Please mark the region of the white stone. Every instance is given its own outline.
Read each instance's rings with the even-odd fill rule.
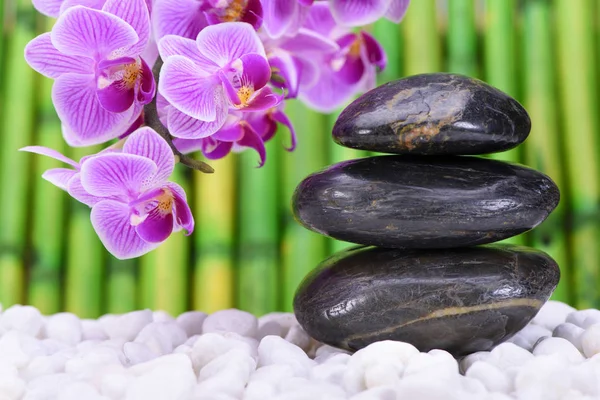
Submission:
[[[129,373],[135,376],[141,376],[150,372],[158,368],[170,368],[182,370],[187,369],[191,366],[191,362],[190,358],[182,354],[172,354],[159,357],[144,363],[137,364],[128,368]]]
[[[551,331],[552,331],[560,324],[564,323],[566,320],[568,315],[576,310],[572,307],[564,303],[558,301],[548,300],[542,307],[531,322],[532,324],[539,325]]]
[[[107,373],[102,376],[100,383],[100,393],[103,395],[112,399],[118,399],[123,398],[129,385],[131,384],[134,379],[129,373],[120,373],[117,372],[113,373]]]
[[[196,377],[188,357],[187,363],[178,363],[158,364],[152,369],[133,380],[127,389],[124,400],[163,400],[186,399],[191,395],[196,381]]]
[[[600,310],[594,309],[583,309],[585,310],[580,310],[570,313],[567,317],[565,322],[573,323],[574,324],[585,329],[588,327],[583,325],[587,324],[590,325],[590,321],[596,319],[600,322]]]
[[[503,371],[505,371],[509,368],[523,365],[535,357],[532,354],[532,353],[513,343],[505,342],[497,346],[489,353],[490,357],[486,360],[493,364]]]
[[[310,370],[309,379],[313,381],[322,381],[334,384],[342,387],[343,379],[344,375],[347,369],[346,363],[324,363],[317,365]]]
[[[244,394],[242,398],[244,400],[264,400],[269,399],[274,396],[276,391],[274,386],[267,382],[259,380],[249,382],[245,389]]]
[[[258,325],[258,320],[250,313],[234,309],[228,309],[215,312],[210,315],[204,320],[202,330],[204,333],[217,332],[233,332],[243,336],[255,338],[257,333]]]
[[[19,377],[19,371],[14,366],[4,363],[0,365],[0,395],[3,395],[10,399],[20,399],[25,391],[25,384],[24,380]]]
[[[82,324],[78,317],[71,313],[65,313],[59,313],[48,317],[44,328],[47,338],[57,340],[69,345],[74,346],[82,340]]]
[[[94,386],[83,382],[76,382],[68,385],[59,391],[57,398],[57,400],[81,400],[83,399],[88,400],[109,400],[105,397],[100,395]]]
[[[250,376],[256,369],[257,364],[255,359],[242,350],[234,349],[212,360],[201,369],[198,375],[199,382],[201,381],[226,372],[233,373],[237,376],[237,380],[244,384],[248,382]]]
[[[153,312],[153,322],[176,322],[175,318],[172,316],[167,312],[163,310],[160,310]]]
[[[236,334],[210,333],[201,335],[196,341],[192,347],[190,355],[194,368],[198,372],[211,361],[219,356],[224,354],[233,349],[238,349],[243,351],[250,356],[256,358],[257,349],[255,345],[245,340],[240,336]]]
[[[0,360],[8,363],[18,368],[23,368],[29,363],[31,359],[37,356],[41,356],[46,354],[45,351],[38,340],[31,337],[16,330],[11,330],[0,337]]]
[[[547,338],[538,343],[533,350],[533,356],[557,354],[563,355],[571,363],[579,363],[585,361],[583,356],[572,343],[565,339],[556,337],[550,337],[552,338]]]
[[[259,325],[257,330],[256,339],[260,341],[266,336],[273,335],[283,337],[284,328],[275,321],[268,321],[261,323],[259,318]]]
[[[514,343],[523,348],[529,351],[531,351],[535,345],[539,340],[543,338],[552,336],[552,332],[544,327],[537,325],[529,324],[507,341]]]
[[[258,328],[260,329],[267,324],[276,323],[280,328],[278,333],[274,333],[274,335],[284,337],[292,326],[298,325],[297,319],[294,314],[290,313],[276,312],[271,312],[273,313],[266,314],[258,319]]]
[[[584,331],[584,329],[573,324],[567,322],[557,325],[553,332],[553,336],[563,338],[567,340],[573,344],[579,351],[583,353],[583,349],[581,343],[581,336]]]
[[[600,324],[596,324],[589,327],[581,334],[581,345],[584,353],[586,357],[590,358],[595,355],[600,353]]]
[[[54,354],[47,356],[40,356],[33,358],[23,370],[22,374],[25,379],[29,380],[46,375],[64,372],[66,363],[69,358],[63,354]]]
[[[91,379],[97,375],[98,371],[110,365],[120,365],[121,361],[119,357],[119,352],[111,347],[105,346],[98,346],[97,348],[91,349],[68,360],[65,364],[65,372],[70,374],[78,379],[85,380]]]
[[[207,314],[202,312],[196,311],[191,311],[180,314],[176,319],[176,321],[179,326],[183,328],[189,338],[190,337],[202,334],[202,327],[203,323],[207,316]]]
[[[134,311],[121,315],[106,315],[100,318],[99,321],[101,326],[108,336],[112,339],[118,338],[127,341],[133,341],[145,326],[153,322],[153,312],[145,308],[145,310]]]
[[[294,371],[296,376],[303,377],[308,376],[309,369],[316,365],[314,361],[308,358],[307,354],[298,347],[290,343],[278,336],[267,336],[261,340],[258,347],[259,367],[276,364],[285,364],[290,366]]]
[[[500,392],[507,393],[512,390],[512,386],[507,377],[503,372],[494,365],[481,361],[476,361],[467,371],[465,376],[479,380],[485,387],[488,391],[495,392]]]
[[[290,328],[285,336],[285,340],[299,347],[307,353],[312,346],[314,341],[299,325],[295,325]]]
[[[175,322],[152,322],[144,327],[139,333],[135,339],[135,342],[145,344],[153,352],[160,355],[171,353],[173,349],[186,341],[187,337],[184,330]]]
[[[128,342],[123,345],[123,353],[125,357],[125,363],[128,365],[134,365],[146,362],[151,360],[159,356],[159,355],[150,350],[148,346],[143,343],[133,342]]]
[[[104,340],[108,339],[108,335],[104,330],[101,324],[98,320],[86,319],[81,320],[82,328],[82,340]]]
[[[66,373],[60,373],[58,374],[45,375],[34,379],[28,383],[26,390],[27,390],[23,400],[55,400],[59,391],[74,381],[74,378],[70,375]]]
[[[425,376],[419,375],[415,375],[404,379],[396,386],[396,393],[399,399],[439,400],[466,400],[454,387],[450,387],[442,382],[437,382]]]
[[[520,397],[525,399],[538,397],[545,400],[559,399],[568,391],[571,384],[570,376],[567,372],[568,366],[563,356],[559,354],[553,354],[551,355],[541,355],[532,359],[523,366],[516,375],[514,383],[516,392]]]
[[[10,331],[14,331],[31,336],[36,336],[39,334],[43,324],[43,318],[39,310],[31,306],[13,305],[0,314],[0,330]]]
[[[471,365],[478,361],[486,361],[491,357],[491,353],[486,351],[479,351],[466,356],[461,359],[459,364],[461,373],[465,373]]]
[[[275,364],[271,365],[265,366],[260,367],[250,375],[250,382],[259,381],[266,382],[275,385],[284,380],[290,378],[294,377],[294,369],[290,366],[286,364]]]
[[[392,387],[379,386],[379,387],[372,388],[362,392],[350,397],[350,400],[397,400],[396,390]]]

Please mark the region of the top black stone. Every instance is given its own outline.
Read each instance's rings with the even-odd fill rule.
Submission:
[[[333,129],[333,139],[340,145],[352,148],[386,153],[432,155],[473,155],[505,151],[522,143],[530,133],[531,123],[526,110],[514,99],[497,89],[479,80],[456,74],[436,73],[416,75],[384,84],[364,94],[349,105],[340,115]]]

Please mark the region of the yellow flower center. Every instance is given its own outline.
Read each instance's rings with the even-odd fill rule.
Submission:
[[[124,65],[123,70],[123,75],[122,80],[124,85],[129,89],[133,88],[135,84],[138,79],[142,74],[142,70],[141,66],[137,63],[132,63]]]
[[[237,94],[241,102],[241,104],[237,106],[237,108],[241,108],[246,107],[248,102],[250,98],[254,92],[254,88],[251,86],[242,86],[242,87],[238,89]]]
[[[172,212],[172,210],[174,199],[173,193],[167,189],[163,189],[161,194],[155,198],[158,202],[156,208],[162,215],[167,214]]]
[[[225,10],[222,20],[224,22],[234,22],[239,21],[243,18],[245,7],[246,9],[247,0],[233,0],[230,4]]]
[[[361,48],[363,43],[362,37],[358,34],[357,37],[351,45],[349,49],[348,54],[356,58],[360,57]]]

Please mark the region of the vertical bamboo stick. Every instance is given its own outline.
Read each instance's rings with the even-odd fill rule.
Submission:
[[[327,254],[326,238],[316,233],[307,230],[294,220],[292,214],[290,206],[292,195],[296,187],[306,176],[323,168],[327,162],[326,142],[330,140],[330,133],[326,130],[327,122],[326,116],[310,110],[299,101],[295,100],[287,104],[286,111],[294,124],[298,137],[298,145],[294,152],[282,156],[284,173],[283,184],[284,189],[283,198],[284,225],[283,232],[283,297],[282,310],[292,311],[292,301],[297,287],[306,274],[320,263]]]
[[[137,310],[137,279],[138,263],[136,259],[124,260],[119,260],[109,256],[107,262],[106,295],[105,294],[106,306],[102,309],[108,313],[119,314]]]
[[[387,56],[387,67],[379,74],[377,79],[378,85],[394,80],[399,79],[402,75],[402,68],[403,36],[399,25],[385,19],[381,19],[374,24],[373,34],[383,47]]]
[[[257,168],[259,160],[256,152],[249,150],[245,151],[239,155],[238,182],[239,193],[238,198],[239,232],[237,291],[237,305],[242,309],[260,315],[277,310],[280,292],[278,283],[280,266],[279,249],[279,215],[277,207],[279,198],[279,177],[278,158],[283,151],[279,135],[267,144],[267,159],[265,165],[261,168]]]
[[[454,0],[448,2],[448,24],[447,47],[448,51],[447,60],[448,71],[462,74],[473,77],[479,76],[477,58],[477,39],[475,9],[475,2],[472,0]]]
[[[102,297],[105,272],[104,263],[107,253],[99,239],[90,222],[90,208],[69,197],[68,202],[68,231],[66,237],[66,270],[64,294],[65,298],[65,309],[83,318],[94,318],[99,316],[103,310]],[[72,149],[70,157],[78,162],[83,156],[96,153],[101,150],[102,146]]]
[[[411,2],[409,9],[401,25],[404,38],[404,75],[410,75],[440,71],[441,67],[441,53],[439,33],[437,29],[436,12],[436,4],[435,0],[420,0]]]
[[[142,303],[140,307],[166,311],[175,317],[188,309],[188,286],[187,282],[189,261],[189,248],[192,239],[186,236],[183,231],[175,232],[163,243],[156,249],[141,257],[142,273]],[[170,180],[182,186],[189,198],[190,192],[186,173],[190,172],[182,166],[177,166]]]
[[[23,58],[23,48],[35,35],[35,22],[31,2],[27,0],[18,0],[6,11],[11,13],[5,16],[6,25],[2,28],[6,35],[6,43],[5,54],[6,68],[5,72],[10,79],[3,80],[3,116],[0,120],[1,133],[0,138],[0,187],[7,191],[7,195],[3,197],[3,208],[4,212],[0,213],[0,285],[0,303],[6,306],[24,301],[25,275],[25,247],[30,201],[29,185],[31,156],[17,151],[18,149],[31,143],[32,133],[35,128],[35,97],[37,74],[26,63]]]
[[[570,241],[573,256],[575,303],[579,308],[598,307],[600,298],[597,288],[598,284],[600,261],[600,227],[598,221],[598,206],[600,202],[600,166],[598,156],[598,110],[596,65],[593,34],[593,1],[583,0],[575,2],[567,0],[556,0],[555,4],[556,36],[559,73],[558,78],[563,123],[562,127],[567,160],[568,195],[572,206]]]
[[[237,157],[232,154],[223,159],[209,162],[216,169],[214,174],[194,173],[193,213],[196,219],[196,229],[194,234],[195,256],[193,276],[192,301],[194,309],[210,313],[222,309],[232,308],[234,304],[235,264],[235,251],[234,232],[236,188],[235,174]]]
[[[561,189],[565,187],[561,166],[560,139],[557,127],[556,78],[553,49],[554,44],[551,33],[551,4],[543,0],[534,0],[525,3],[524,16],[525,18],[522,67],[525,75],[524,96],[524,105],[528,109],[532,122],[532,131],[524,147],[526,164],[549,175]],[[565,214],[565,202],[563,201],[546,221],[531,233],[533,246],[550,254],[558,263],[561,268],[561,281],[552,298],[572,303],[570,290],[571,275],[566,253]]]

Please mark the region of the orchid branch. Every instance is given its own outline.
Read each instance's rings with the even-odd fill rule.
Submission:
[[[151,102],[144,106],[144,120],[146,125],[154,130],[167,142],[174,154],[181,164],[198,171],[205,173],[213,173],[214,169],[209,165],[203,161],[197,160],[187,155],[183,154],[177,149],[173,143],[173,138],[166,127],[162,123],[158,115],[157,106],[157,96],[154,96]],[[163,64],[163,61],[159,55],[154,65],[152,71],[157,88],[158,88],[159,74]]]

